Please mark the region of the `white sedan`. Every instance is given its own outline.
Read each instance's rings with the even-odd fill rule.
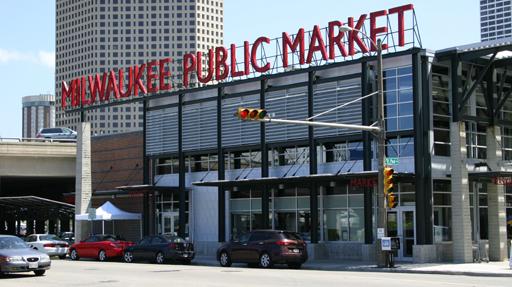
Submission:
[[[41,252],[43,252],[51,256],[59,256],[60,260],[66,258],[66,254],[68,253],[69,245],[67,242],[61,239],[57,236],[52,234],[33,234],[26,237],[25,240],[28,245],[32,248]]]

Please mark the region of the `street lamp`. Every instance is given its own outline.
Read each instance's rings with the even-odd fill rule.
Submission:
[[[378,211],[377,214],[377,228],[384,228],[384,234],[387,235],[387,213],[385,201],[384,190],[385,147],[386,134],[385,130],[384,109],[383,77],[382,52],[382,44],[381,39],[377,39],[377,44],[373,39],[363,32],[348,26],[339,26],[339,31],[344,33],[347,32],[357,31],[367,38],[377,49],[377,78],[378,86],[377,123],[380,130],[377,134],[378,148],[377,152],[378,160],[378,179],[377,202]],[[375,245],[377,263],[379,267],[383,267],[387,266],[388,258],[388,254],[382,251],[380,241],[378,238],[375,242],[376,246]]]

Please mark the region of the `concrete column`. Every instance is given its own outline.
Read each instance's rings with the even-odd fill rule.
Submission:
[[[91,205],[92,188],[91,185],[91,154],[90,123],[86,122],[82,122],[79,126],[77,144],[76,169],[75,205],[75,214],[82,214],[87,213]],[[75,223],[75,238],[77,242],[84,239],[88,235],[89,229],[89,225],[87,221],[79,221]]]
[[[466,134],[464,122],[453,122],[450,124],[451,154],[452,163],[451,172],[451,180],[452,224],[453,260],[458,263],[473,262],[471,231],[472,232],[470,212],[469,191],[469,186],[468,173],[466,165],[467,152],[466,149]]]
[[[505,193],[504,185],[497,185],[493,183],[487,183],[488,201],[488,224],[489,246],[489,259],[493,261],[502,261],[507,258],[507,233],[506,216]],[[497,163],[502,159],[501,140],[501,130],[499,126],[491,126],[487,128],[486,140],[487,144],[487,164],[492,171],[499,171],[500,169]]]

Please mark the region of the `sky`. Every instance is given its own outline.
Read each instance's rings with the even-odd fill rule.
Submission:
[[[479,0],[408,0],[404,1],[382,0],[351,1],[347,0],[259,0],[255,1],[241,0],[224,0],[224,41],[226,46],[232,43],[242,45],[244,40],[252,41],[261,36],[272,38],[280,37],[282,32],[295,33],[301,26],[310,31],[314,25],[327,26],[328,21],[337,20],[345,22],[348,16],[357,17],[362,14],[408,4],[414,4],[422,41],[423,48],[434,50],[477,42],[480,38],[479,27]],[[21,137],[22,115],[21,100],[23,96],[49,93],[54,94],[55,48],[55,0],[1,0],[0,23],[0,138]]]

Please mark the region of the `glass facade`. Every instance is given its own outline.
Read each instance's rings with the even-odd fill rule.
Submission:
[[[450,132],[451,110],[451,106],[449,84],[449,69],[446,67],[438,65],[432,65],[432,113],[433,121],[434,143],[434,155],[439,156],[450,156]]]
[[[322,199],[323,205],[323,237],[325,241],[349,241],[364,242],[364,192],[363,188],[357,187],[352,187],[345,184],[336,184],[336,187],[327,187]]]
[[[386,127],[387,131],[397,131],[413,129],[413,91],[412,86],[413,82],[412,75],[412,69],[410,65],[405,67],[388,69],[384,70],[385,109],[385,113]]]
[[[165,191],[159,194],[156,198],[155,206],[156,222],[156,227],[159,234],[173,234],[177,235],[179,232],[179,196],[178,192]],[[189,215],[189,203],[188,194],[187,192],[185,207],[186,205],[185,216],[185,220],[186,224],[185,229],[185,236],[189,236],[189,225],[188,221]]]

